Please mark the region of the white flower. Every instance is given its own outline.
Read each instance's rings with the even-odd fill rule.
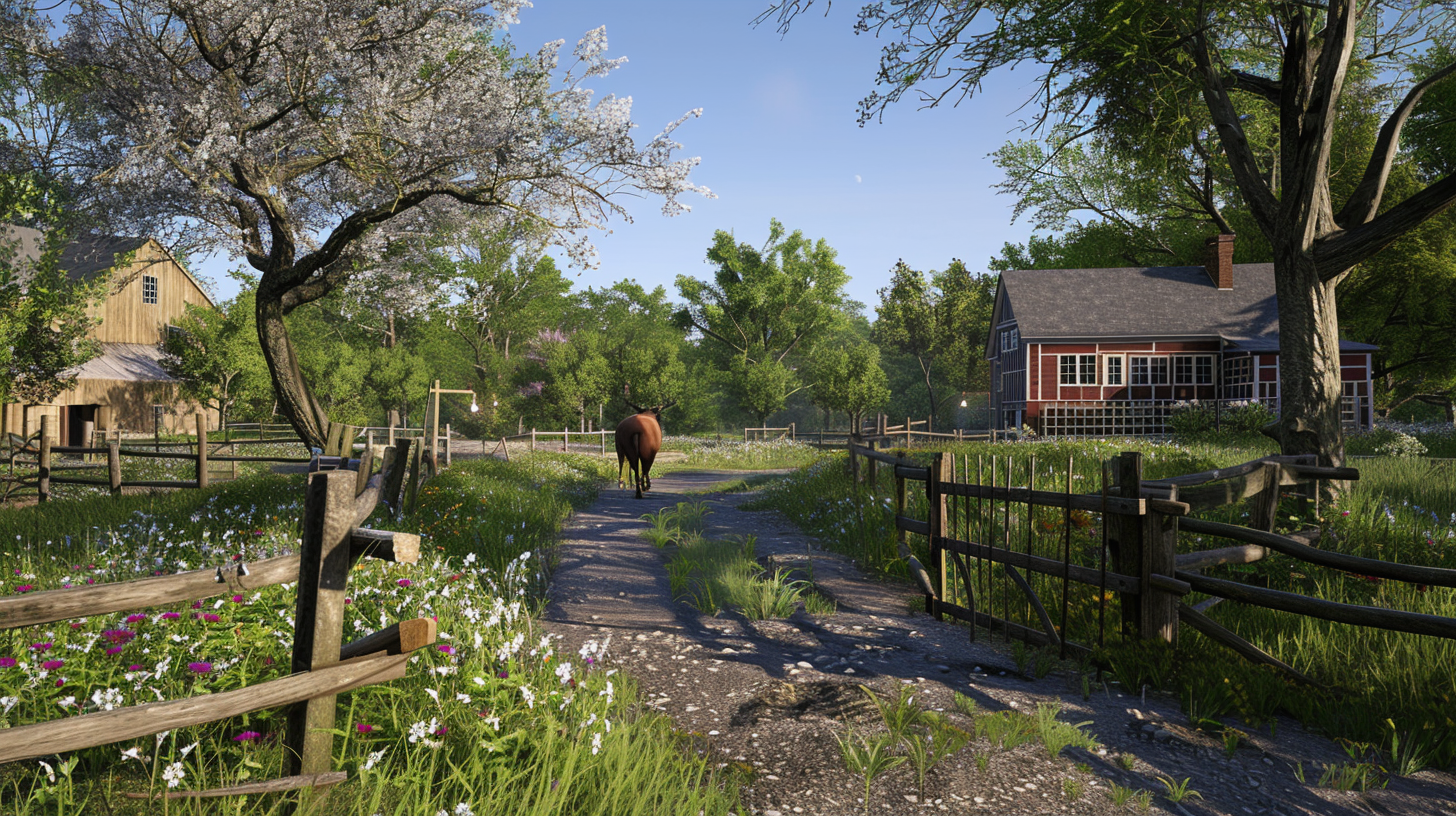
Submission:
[[[45,770],[47,776],[50,783],[54,784],[56,782],[56,778],[53,766],[44,761],[39,761],[39,763]]]
[[[183,758],[186,758],[192,751],[198,747],[199,742],[195,742],[181,749],[181,754]]]
[[[472,702],[472,698],[467,694],[456,692],[455,697],[456,701],[468,705]]]
[[[150,759],[140,754],[140,750],[136,746],[121,752],[121,758],[126,759],[132,759],[144,764]]]
[[[529,708],[534,708],[535,699],[535,695],[529,687],[522,685],[520,690],[525,701]]]
[[[361,767],[361,770],[372,770],[383,757],[387,749],[382,749],[375,752],[371,752],[368,756],[365,762]]]
[[[603,734],[599,732],[593,735],[591,743],[591,751],[593,755],[598,754],[601,748]]]
[[[123,706],[124,701],[122,693],[117,688],[109,688],[105,690],[99,690],[94,691],[91,698],[93,703],[99,708],[103,710],[109,711]]]
[[[186,776],[183,766],[181,762],[174,762],[164,769],[162,774],[168,788],[175,788]]]

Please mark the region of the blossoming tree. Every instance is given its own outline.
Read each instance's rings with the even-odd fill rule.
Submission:
[[[621,193],[659,195],[668,216],[686,210],[681,194],[708,191],[688,181],[697,159],[677,159],[672,133],[694,110],[641,146],[632,138],[631,98],[594,98],[584,81],[606,75],[625,60],[607,58],[604,28],[582,37],[566,70],[560,70],[562,41],[548,43],[530,57],[517,54],[506,34],[524,0],[406,0],[385,4],[364,0],[312,0],[259,4],[212,0],[77,0],[63,36],[53,43],[34,13],[29,26],[4,36],[42,57],[96,115],[94,131],[78,134],[72,145],[75,166],[88,168],[87,200],[115,229],[162,236],[178,247],[239,254],[260,273],[256,301],[258,334],[282,411],[307,443],[321,446],[330,422],[301,375],[283,317],[341,286],[359,271],[374,269],[391,246],[470,219],[508,213],[537,221],[577,264],[590,265],[595,253],[584,231],[626,213],[618,201]]]

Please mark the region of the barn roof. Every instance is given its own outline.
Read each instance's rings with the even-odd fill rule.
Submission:
[[[1000,276],[1004,295],[1012,303],[1021,338],[1028,340],[1123,338],[1142,337],[1220,337],[1239,349],[1257,351],[1278,350],[1279,322],[1273,263],[1233,265],[1233,288],[1218,289],[1203,266],[1021,270],[1007,271]],[[1348,351],[1376,349],[1368,344],[1341,341],[1341,348]]]
[[[121,343],[103,343],[101,354],[73,370],[79,379],[163,382],[172,382],[176,380],[161,366],[162,353],[158,346],[149,344]]]

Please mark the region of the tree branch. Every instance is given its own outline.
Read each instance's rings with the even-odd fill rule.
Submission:
[[[1368,165],[1361,181],[1336,217],[1336,222],[1343,227],[1355,226],[1369,221],[1378,211],[1391,168],[1397,155],[1402,128],[1427,89],[1456,72],[1456,61],[1435,72],[1411,88],[1399,104],[1382,125]]]
[[[1282,96],[1283,87],[1281,82],[1244,71],[1232,70],[1228,74],[1226,87],[1232,90],[1237,90],[1246,92],[1263,99],[1277,106]]]
[[[1439,180],[1373,219],[1351,229],[1339,230],[1315,241],[1312,252],[1322,280],[1330,280],[1370,257],[1412,229],[1456,203],[1456,173]]]

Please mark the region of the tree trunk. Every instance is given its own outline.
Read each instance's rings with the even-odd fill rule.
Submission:
[[[284,321],[282,304],[273,299],[267,298],[260,291],[256,301],[256,320],[262,353],[268,365],[277,401],[276,409],[288,420],[308,448],[324,448],[331,420],[315,399],[302,375]]]
[[[1279,306],[1280,361],[1280,417],[1277,430],[1283,454],[1315,454],[1322,466],[1343,466],[1344,444],[1340,415],[1342,388],[1335,290],[1338,278],[1322,282],[1314,261],[1293,241],[1275,246],[1276,290]]]
[[[929,402],[929,409],[932,414],[936,411],[937,405],[934,394],[934,390],[931,379],[931,372],[930,367],[923,358],[917,356],[917,361],[922,369],[925,385],[927,389],[927,394]]]

